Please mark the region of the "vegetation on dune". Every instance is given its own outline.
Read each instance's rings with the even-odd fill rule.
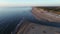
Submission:
[[[49,12],[54,12],[52,13],[60,14],[60,7],[35,7],[39,9],[43,9]]]

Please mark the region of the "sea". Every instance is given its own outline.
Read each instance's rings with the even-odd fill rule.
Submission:
[[[32,10],[32,7],[0,7],[0,21],[11,17],[15,18],[13,16],[17,17],[15,16],[19,15],[21,15],[19,14],[23,12],[26,11],[24,12]]]

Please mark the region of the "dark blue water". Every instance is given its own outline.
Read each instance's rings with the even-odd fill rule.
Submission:
[[[7,17],[11,17],[17,15],[19,15],[25,11],[25,12],[31,10],[31,7],[23,7],[19,8],[21,7],[17,7],[15,8],[0,8],[0,20],[5,19]]]
[[[23,12],[27,12],[31,10],[33,8],[29,7],[12,7],[6,8],[8,7],[4,8],[5,7],[1,8],[0,9],[0,31],[3,32],[4,30],[5,33],[14,29],[17,24],[19,23],[22,18],[22,15],[25,13]]]

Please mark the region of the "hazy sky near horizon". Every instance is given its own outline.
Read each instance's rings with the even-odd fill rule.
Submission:
[[[40,5],[60,5],[60,0],[0,0],[0,6],[15,6],[26,5],[37,5],[35,4]]]

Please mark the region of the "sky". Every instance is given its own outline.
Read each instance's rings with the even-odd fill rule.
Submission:
[[[43,6],[47,5],[47,6],[51,5],[52,6],[56,5],[60,5],[60,0],[0,0],[0,6],[36,6],[34,5],[39,6]]]

